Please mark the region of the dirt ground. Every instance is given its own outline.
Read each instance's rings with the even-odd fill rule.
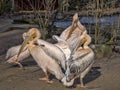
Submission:
[[[75,87],[71,88],[67,88],[63,86],[61,82],[60,82],[52,76],[52,78],[54,82],[53,84],[47,84],[47,83],[43,81],[40,81],[37,79],[44,76],[43,71],[39,68],[35,62],[31,57],[23,61],[22,64],[24,65],[25,69],[26,70],[20,70],[17,65],[12,64],[8,64],[4,63],[5,61],[5,56],[7,49],[13,46],[18,45],[22,42],[22,33],[26,31],[27,30],[22,30],[16,29],[18,30],[14,30],[0,33],[0,90],[90,90],[88,89],[95,90],[120,90],[120,55],[118,54],[113,55],[112,57],[108,59],[106,58],[95,60],[95,62],[93,66],[91,71],[89,73],[84,79],[84,82],[86,86],[86,88]],[[78,80],[75,82],[78,83]]]

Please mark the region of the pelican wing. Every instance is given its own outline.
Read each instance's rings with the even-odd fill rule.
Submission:
[[[70,26],[67,28],[61,33],[60,38],[64,40],[66,40],[69,33],[69,29],[70,30],[72,26]]]
[[[81,73],[92,63],[93,63],[94,59],[94,54],[92,50],[91,52],[90,52],[87,54],[78,59],[74,60],[69,60],[71,61],[69,65],[69,69],[66,73],[66,74],[68,81],[72,80],[73,79],[79,75]]]
[[[14,46],[8,49],[7,53],[5,58],[7,59],[12,57],[18,54],[19,51],[21,47],[21,45],[16,45],[18,46]],[[23,51],[25,51],[27,47],[24,47]]]
[[[74,30],[74,24],[78,19],[78,14],[77,13],[73,16],[72,25],[67,28],[61,33],[60,38],[64,39],[65,40],[69,38]]]
[[[45,47],[41,47],[45,52],[46,54],[53,58],[60,63],[61,63],[63,68],[65,69],[65,60],[66,58],[64,52],[61,50],[62,49],[57,46],[58,45],[52,44],[41,39],[40,39],[36,41],[38,42],[37,43],[40,47],[41,45]]]
[[[18,54],[19,50],[21,46],[22,45],[16,45],[18,46],[14,46],[10,48],[7,50],[6,59],[7,59],[17,54]]]
[[[74,52],[76,53],[71,56],[72,58],[72,60],[76,60],[80,59],[84,57],[90,53],[90,50],[88,49],[84,50],[84,48],[83,50],[81,46],[76,52]]]
[[[52,35],[54,36],[52,38],[58,42],[64,42],[62,43],[67,44],[67,42],[60,37],[56,35]]]
[[[21,61],[25,59],[30,56],[29,50],[27,49],[22,52],[21,53],[18,58],[17,58],[17,54],[13,56],[6,61],[9,63],[14,63],[16,59],[18,60],[16,61]]]

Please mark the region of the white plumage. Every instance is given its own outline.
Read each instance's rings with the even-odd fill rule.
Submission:
[[[33,44],[29,44],[28,47],[28,48],[30,52],[30,53],[39,66],[41,67],[46,76],[46,80],[48,83],[52,83],[49,81],[49,78],[48,73],[50,73],[54,75],[55,75],[55,77],[59,80],[61,80],[64,76],[64,74],[63,74],[61,69],[58,63],[52,58],[45,53],[43,49],[39,46],[37,46]]]
[[[91,67],[94,61],[94,52],[89,48],[85,48],[87,49],[79,49],[75,52],[67,63],[67,66],[66,75],[62,80],[63,84],[66,86],[72,86],[74,82],[74,79],[78,77],[79,76],[80,76],[81,86],[84,86],[82,79],[83,79],[86,74],[87,74]]]
[[[7,59],[17,54],[18,53],[21,46],[22,45],[16,45],[18,46],[14,46],[8,49],[7,52],[5,59],[6,58]]]
[[[6,56],[6,60],[7,58],[6,62],[9,63],[15,63],[19,65],[22,70],[23,68],[23,67],[21,63],[18,61],[21,61],[25,59],[30,56],[30,54],[27,48],[25,46],[24,51],[23,50],[19,56],[18,58],[18,53],[21,47],[21,45],[17,45],[19,46],[10,47],[12,48],[8,49]]]
[[[31,29],[27,32],[24,34],[27,39],[25,39],[25,40],[21,47],[21,51],[23,50],[25,46],[28,48],[29,52],[37,63],[42,69],[45,74],[46,77],[39,80],[45,80],[49,83],[53,83],[49,80],[49,76],[48,74],[50,73],[54,75],[55,75],[56,78],[60,80],[64,77],[64,74],[63,74],[61,69],[59,65],[55,60],[55,59],[48,55],[45,51],[44,49],[43,51],[43,47],[47,46],[45,45],[51,46],[49,47],[51,51],[52,47],[52,45],[47,42],[43,41],[44,40],[39,39],[40,35],[38,29],[33,28]],[[37,41],[41,44],[38,46],[39,45],[35,45],[36,40]]]
[[[27,48],[28,47],[24,47],[23,51],[21,52],[21,56],[20,54],[18,58],[18,54],[22,45],[16,45],[18,46],[14,46],[8,49],[6,55],[5,59],[7,59],[6,62],[11,63],[15,63],[19,65],[22,70],[23,68],[23,67],[21,63],[18,61],[21,61],[25,59],[30,56],[30,54]],[[23,39],[24,41],[25,39],[25,33],[22,35]]]
[[[22,52],[21,53],[18,58],[17,56],[18,52],[14,53],[14,55],[8,59],[7,60],[8,63],[14,63],[17,59],[18,62],[23,60],[30,56],[30,54],[27,48],[26,50],[25,50]]]
[[[29,41],[27,40],[28,43],[25,42],[24,44],[27,44],[27,49],[22,52],[21,53],[18,58],[16,54],[17,53],[18,53],[21,46],[19,46],[9,49],[6,57],[7,58],[10,56],[14,56],[7,61],[10,62],[11,62],[17,59],[19,61],[20,61],[27,57],[31,54],[34,59],[44,72],[46,76],[47,77],[43,79],[50,83],[48,75],[48,71],[49,72],[56,76],[57,79],[62,80],[63,84],[66,86],[72,86],[74,82],[74,79],[80,76],[81,86],[84,86],[83,81],[83,79],[90,69],[94,61],[94,53],[88,46],[91,41],[91,39],[87,32],[85,28],[80,22],[78,18],[78,14],[75,14],[73,17],[72,25],[70,26],[65,30],[64,30],[60,36],[61,37],[55,36],[52,37],[58,41],[58,43],[54,44],[52,44],[41,39],[38,38],[41,36],[41,35],[38,30],[39,29],[33,28],[31,29],[27,32],[23,34],[23,38],[25,39],[29,37],[30,40]],[[63,73],[59,65],[60,64],[65,71],[66,69],[65,76]],[[14,53],[10,53],[15,50],[13,49],[17,49],[16,50]],[[79,47],[81,46],[82,43],[83,45],[83,47]],[[36,43],[37,45],[33,44]],[[22,49],[20,50],[22,51]],[[28,50],[29,48],[29,52]]]
[[[56,44],[52,44],[40,39],[38,39],[37,42],[37,44],[41,46],[41,45],[45,45],[42,47],[45,52],[50,56],[56,60],[59,64],[61,64],[62,67],[65,71],[65,64],[66,58],[67,60],[70,56],[71,52],[68,45],[63,42],[59,42]]]

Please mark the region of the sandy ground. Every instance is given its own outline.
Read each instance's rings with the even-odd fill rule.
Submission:
[[[98,59],[100,60],[95,60],[95,62],[93,66],[91,71],[89,73],[84,79],[84,83],[85,83],[87,87],[85,88],[76,87],[72,88],[67,88],[62,85],[59,81],[52,76],[51,78],[53,79],[54,83],[52,84],[47,84],[47,83],[43,81],[40,81],[37,79],[44,76],[43,71],[39,68],[35,62],[31,57],[23,61],[22,64],[24,65],[25,69],[25,70],[21,71],[23,70],[18,69],[18,66],[13,64],[8,64],[4,63],[5,61],[5,56],[7,49],[11,47],[12,46],[19,45],[22,41],[22,33],[26,31],[27,30],[21,30],[17,29],[19,30],[14,30],[0,33],[0,90],[90,90],[88,89],[95,90],[120,90],[120,58],[119,54],[115,54],[112,58],[106,59],[108,58]],[[76,83],[80,82],[77,79]]]

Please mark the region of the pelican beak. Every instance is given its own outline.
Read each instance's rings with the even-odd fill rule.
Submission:
[[[72,24],[76,24],[77,23],[79,18],[78,17],[78,13],[75,13],[73,17]]]
[[[28,36],[25,36],[25,38],[19,51],[17,57],[18,58],[20,54],[24,49],[24,48],[28,43],[29,45],[29,42],[33,40],[36,36],[35,33],[32,34]]]

